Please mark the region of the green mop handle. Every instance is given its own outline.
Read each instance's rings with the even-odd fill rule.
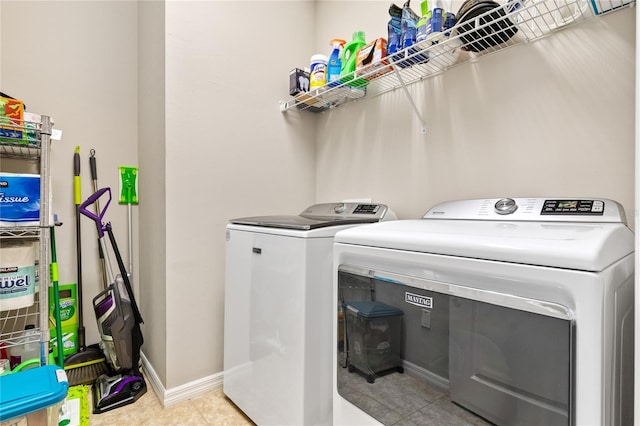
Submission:
[[[55,225],[50,227],[51,253],[50,276],[53,287],[54,301],[54,316],[56,324],[56,338],[58,351],[56,359],[57,361],[56,365],[64,369],[63,339],[61,325],[60,303],[59,292],[59,282],[57,258],[56,252],[55,231]]]

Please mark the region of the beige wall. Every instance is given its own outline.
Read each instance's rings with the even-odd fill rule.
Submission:
[[[230,218],[250,215],[299,212],[314,201],[315,132],[313,120],[304,121],[299,117],[284,118],[279,111],[278,101],[288,93],[288,72],[301,52],[306,53],[307,40],[313,39],[314,27],[310,25],[313,9],[312,2],[237,2],[229,1],[199,2],[166,2],[166,157],[165,161],[166,215],[166,257],[167,389],[222,371],[224,294],[225,227]]]
[[[134,166],[138,164],[137,83],[136,2],[94,1],[90,2],[64,1],[1,1],[0,6],[1,77],[0,86],[2,91],[24,100],[28,111],[53,116],[55,127],[63,131],[63,140],[52,142],[51,169],[53,199],[52,210],[64,224],[56,230],[60,284],[76,283],[75,210],[73,196],[73,156],[75,146],[80,146],[83,200],[93,193],[88,157],[92,148],[96,150],[99,187],[111,186],[114,199],[107,211],[106,218],[112,222],[118,242],[128,265],[127,234],[127,207],[117,203],[119,183],[118,165]],[[83,295],[85,310],[84,321],[88,344],[98,342],[97,328],[91,300],[102,288],[98,259],[96,227],[84,216],[81,220]],[[133,207],[134,227],[138,227],[138,209]],[[133,280],[136,289],[139,281],[136,273]]]
[[[288,73],[293,64],[308,62],[307,45],[314,35],[313,2],[150,2],[2,1],[1,5],[1,89],[25,100],[30,111],[52,114],[65,139],[52,149],[54,207],[66,226],[57,233],[61,283],[76,282],[72,162],[74,146],[82,146],[83,199],[92,193],[87,161],[89,149],[96,148],[100,186],[111,186],[118,193],[117,165],[139,166],[140,204],[134,208],[134,281],[145,322],[143,350],[167,390],[222,371],[223,292],[224,288],[224,229],[229,218],[254,214],[299,212],[314,201],[315,123],[298,115],[284,117],[279,111],[278,100],[287,97]],[[90,300],[100,290],[95,230],[86,219],[83,223],[83,270],[88,344],[99,341]],[[108,212],[123,252],[127,256],[127,208],[113,203]],[[230,18],[239,16],[240,26]]]
[[[168,324],[166,312],[169,304],[167,300],[166,239],[167,232],[166,207],[167,201],[165,177],[166,173],[166,123],[167,119],[165,111],[165,3],[160,1],[138,2],[138,122],[139,126],[138,145],[141,172],[139,185],[144,196],[143,202],[139,206],[141,221],[139,229],[139,247],[140,291],[142,295],[140,302],[140,308],[145,320],[143,331],[145,342],[143,348],[145,356],[149,359],[160,381],[166,384],[167,376],[167,349],[171,341],[167,336]]]
[[[558,196],[607,197],[623,202],[631,226],[634,222],[635,11],[631,8],[565,30],[533,43],[516,46],[474,62],[460,65],[435,78],[410,86],[409,90],[426,121],[427,135],[421,134],[421,126],[402,90],[334,110],[318,116],[316,178],[317,200],[327,200],[358,196],[368,196],[390,205],[401,218],[419,218],[436,203],[444,200],[487,197]],[[337,31],[329,20],[317,29],[321,39],[346,35]],[[360,2],[342,2],[345,8],[353,7],[354,13],[344,12],[349,17],[362,7]],[[385,10],[387,3],[369,7]],[[371,29],[368,39],[379,36]]]
[[[311,54],[328,51],[331,37],[349,38],[353,30],[364,30],[369,38],[385,35],[387,1],[139,2],[0,1],[0,88],[26,100],[29,110],[53,115],[65,138],[52,149],[54,209],[66,223],[58,235],[61,282],[75,282],[75,251],[72,182],[72,149],[80,144],[83,157],[83,189],[86,197],[91,191],[87,161],[89,149],[97,149],[100,186],[118,187],[117,165],[140,165],[140,205],[134,208],[134,261],[134,286],[140,289],[146,354],[167,390],[222,371],[222,351],[225,225],[230,218],[258,214],[293,214],[312,203],[363,196],[387,203],[403,218],[419,217],[435,202],[452,198],[567,195],[609,197],[623,202],[630,220],[634,217],[634,104],[635,24],[632,8],[449,70],[446,74],[408,88],[427,120],[426,136],[401,90],[321,114],[279,113],[278,101],[287,98],[289,69],[308,65]],[[100,289],[94,230],[89,223],[83,224],[85,303]],[[113,204],[109,212],[119,242],[126,247],[126,207]],[[98,340],[91,311],[85,316],[91,343]]]

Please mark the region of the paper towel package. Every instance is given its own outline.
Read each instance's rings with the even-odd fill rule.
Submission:
[[[36,269],[35,264],[36,252],[32,243],[26,242],[12,242],[4,244],[0,249],[0,311],[19,309],[28,307],[34,304],[34,299],[36,275]]]
[[[40,200],[40,176],[36,174],[26,174],[4,173],[0,172],[0,226],[39,226]]]

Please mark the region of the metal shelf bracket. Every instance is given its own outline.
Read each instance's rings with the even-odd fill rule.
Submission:
[[[422,115],[417,107],[413,98],[409,92],[403,79],[401,74],[398,70],[396,64],[392,64],[393,70],[401,86],[413,109],[421,124],[422,128],[421,132],[424,136],[427,132],[426,127],[426,123]]]

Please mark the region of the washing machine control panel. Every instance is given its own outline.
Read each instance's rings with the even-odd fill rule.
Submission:
[[[356,204],[355,207],[349,203],[339,203],[334,205],[333,212],[336,214],[341,215],[346,213],[357,214],[376,215],[381,208],[381,205],[377,204]],[[310,212],[308,208],[305,212],[306,213]],[[347,210],[350,208],[352,210]]]
[[[608,223],[627,223],[623,207],[615,201],[607,199],[559,198],[502,198],[500,199],[484,199],[462,200],[441,203],[433,207],[424,215],[423,219],[491,220],[522,221],[591,222]]]
[[[385,204],[370,203],[342,202],[337,203],[323,203],[314,205],[309,207],[300,215],[307,218],[317,218],[333,220],[340,219],[347,219],[361,220],[366,217],[368,220],[383,219],[389,210]]]
[[[497,214],[504,215],[512,214],[516,211],[518,207],[517,203],[513,199],[509,198],[499,200],[494,206],[494,209]]]
[[[353,211],[353,214],[366,214],[375,215],[378,211],[380,209],[380,205],[376,204],[358,204]]]
[[[541,215],[567,215],[565,214],[574,215],[598,215],[602,216],[604,213],[604,201],[600,200],[581,200],[545,200],[541,213]]]

